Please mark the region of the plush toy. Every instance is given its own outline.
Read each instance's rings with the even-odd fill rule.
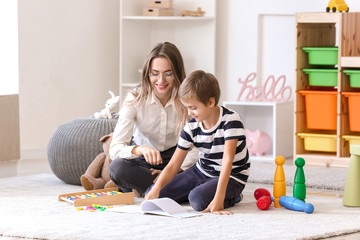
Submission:
[[[120,96],[115,96],[115,94],[111,91],[109,91],[111,98],[107,100],[105,104],[105,108],[100,111],[101,112],[96,112],[94,113],[94,117],[98,119],[102,118],[103,119],[107,119],[105,118],[111,119],[113,118],[112,114],[113,112],[116,108],[117,107],[120,100]]]
[[[97,155],[96,157],[89,166],[84,174],[80,178],[82,186],[87,190],[101,189],[104,188],[116,187],[116,184],[111,181],[109,171],[109,165],[111,161],[109,154],[110,145],[112,138],[112,134],[103,136],[100,140],[100,142],[103,142],[103,146],[104,152]]]

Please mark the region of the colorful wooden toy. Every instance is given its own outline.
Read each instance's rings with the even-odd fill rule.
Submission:
[[[264,210],[268,209],[272,202],[272,200],[270,196],[263,196],[259,198],[256,204],[257,206],[260,210]]]
[[[254,196],[256,200],[258,200],[263,196],[267,196],[271,197],[271,196],[270,192],[266,189],[262,188],[259,188],[254,191]]]
[[[259,209],[264,210],[268,209],[271,204],[273,200],[270,193],[267,189],[261,188],[259,188],[254,191],[254,196],[257,201],[257,203],[256,204]]]
[[[286,195],[285,172],[284,174],[283,163],[284,165],[285,161],[284,157],[280,156],[278,156],[277,158],[276,156],[275,162],[277,165],[274,178],[273,190],[274,202],[274,206],[277,207],[281,207],[281,205],[279,203],[279,198]]]
[[[326,8],[326,12],[330,12],[330,11],[334,12],[338,11],[340,12],[344,11],[347,12],[349,11],[349,7],[348,6],[345,2],[344,0],[330,0],[327,7]]]
[[[314,211],[314,206],[310,203],[305,203],[302,201],[296,198],[287,196],[281,196],[279,200],[279,204],[283,207],[288,208],[286,209],[297,211],[301,211],[310,214]]]
[[[297,167],[294,178],[293,193],[293,197],[294,197],[301,200],[305,202],[306,194],[305,176],[304,172],[303,167],[305,164],[305,160],[302,158],[297,158],[295,162],[295,164]]]
[[[67,202],[72,203],[74,207],[87,206],[95,204],[100,205],[111,205],[130,204],[134,204],[134,192],[123,193],[119,192],[117,187],[113,188],[109,188],[80,192],[64,194],[58,196],[58,200]]]

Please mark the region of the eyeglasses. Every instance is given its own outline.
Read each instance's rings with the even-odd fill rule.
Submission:
[[[162,73],[158,72],[150,72],[149,77],[152,80],[159,80],[161,76],[162,77],[166,79],[165,80],[169,81],[174,79],[174,76],[172,72],[170,71]]]

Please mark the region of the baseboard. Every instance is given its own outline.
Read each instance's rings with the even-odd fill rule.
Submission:
[[[40,148],[36,149],[35,148],[31,149],[21,149],[21,160],[26,159],[43,159],[47,158],[47,149],[45,148]]]

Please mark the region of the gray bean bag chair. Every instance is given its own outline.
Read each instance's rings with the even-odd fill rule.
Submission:
[[[117,122],[117,119],[97,119],[93,117],[88,118],[83,118],[70,121],[58,127],[50,138],[47,148],[48,159],[52,172],[61,180],[67,183],[75,185],[81,185],[80,178],[85,172],[90,164],[99,153],[103,152],[103,143],[100,142],[100,138],[108,134],[113,132]]]

